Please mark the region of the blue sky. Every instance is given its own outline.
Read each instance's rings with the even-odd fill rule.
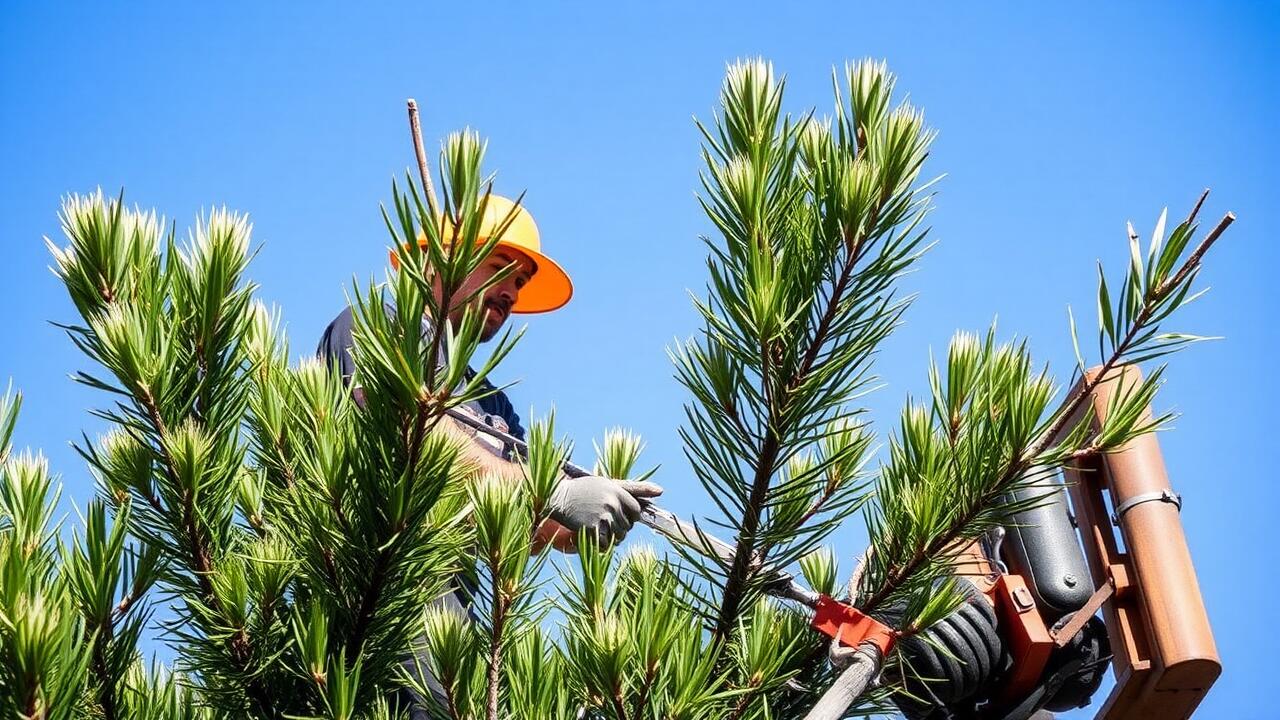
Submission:
[[[673,379],[664,348],[697,329],[687,291],[704,285],[702,235],[711,229],[696,204],[698,138],[690,117],[709,118],[726,61],[761,54],[789,77],[788,108],[829,110],[831,66],[867,56],[886,59],[939,134],[928,170],[945,174],[932,223],[939,244],[905,285],[920,294],[902,329],[885,344],[877,368],[887,386],[868,401],[872,416],[886,432],[907,395],[924,390],[927,358],[958,328],[982,330],[998,315],[1002,334],[1030,337],[1036,356],[1067,376],[1072,362],[1065,307],[1091,319],[1096,259],[1118,270],[1125,259],[1125,220],[1147,235],[1164,205],[1180,218],[1204,186],[1213,187],[1205,217],[1235,211],[1240,219],[1210,256],[1201,279],[1215,289],[1177,318],[1175,329],[1227,337],[1174,358],[1159,405],[1183,415],[1161,442],[1173,482],[1185,498],[1183,517],[1226,669],[1198,718],[1248,718],[1272,715],[1259,689],[1270,684],[1272,629],[1257,626],[1276,583],[1269,562],[1278,532],[1264,460],[1274,447],[1268,410],[1280,400],[1271,371],[1277,349],[1268,314],[1278,308],[1273,269],[1280,221],[1275,124],[1280,13],[1265,4],[997,6],[976,10],[947,5],[839,3],[798,12],[785,3],[648,3],[605,10],[593,4],[322,4],[306,13],[281,3],[227,3],[208,8],[5,3],[0,11],[0,300],[8,319],[0,371],[27,395],[16,442],[44,449],[76,502],[91,497],[90,479],[67,441],[101,428],[86,410],[105,401],[66,377],[85,364],[51,321],[69,321],[74,311],[51,273],[41,236],[59,237],[55,215],[61,194],[100,187],[187,224],[202,209],[224,204],[251,213],[262,249],[251,270],[265,300],[282,306],[296,354],[309,352],[353,280],[382,270],[387,239],[376,208],[412,159],[404,115],[404,98],[420,100],[428,144],[467,124],[487,137],[500,192],[527,191],[545,243],[576,280],[576,299],[559,313],[530,318],[527,336],[496,376],[521,382],[510,394],[518,408],[557,409],[560,426],[586,450],[606,426],[625,424],[646,436],[673,511],[695,515],[711,507],[687,473],[675,429],[685,397]],[[847,571],[865,536],[853,523],[836,537]]]

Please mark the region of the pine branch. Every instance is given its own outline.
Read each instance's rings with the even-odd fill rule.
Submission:
[[[755,545],[761,519],[770,494],[772,479],[777,470],[781,441],[775,429],[777,423],[787,414],[794,391],[806,383],[822,348],[828,343],[831,326],[838,314],[866,247],[865,242],[889,196],[889,188],[880,192],[877,203],[870,210],[864,231],[855,237],[844,237],[845,248],[842,265],[797,368],[778,388],[778,395],[773,390],[776,381],[772,378],[770,343],[760,337],[762,364],[760,381],[768,414],[765,424],[766,430],[755,464],[755,472],[740,531],[737,536],[734,555],[727,574],[713,637],[727,638],[741,612],[747,584],[754,570],[762,567],[767,558],[767,550],[757,553]],[[802,526],[818,513],[830,495],[824,495],[808,511],[797,526]]]
[[[1128,353],[1139,332],[1145,328],[1155,310],[1170,294],[1174,289],[1178,288],[1199,265],[1204,255],[1235,220],[1235,214],[1228,212],[1192,253],[1173,277],[1162,283],[1145,303],[1122,339],[1093,378],[1084,382],[1073,396],[1067,399],[1059,410],[1055,412],[1057,419],[1024,456],[1029,459],[1037,457],[1055,442],[1083,405],[1102,382],[1110,379],[1111,372]],[[1204,200],[1207,190],[1197,203],[1188,220],[1188,226],[1194,218]]]
[[[199,525],[198,517],[191,491],[184,489],[181,496],[180,523],[202,598],[217,615],[224,615],[224,609],[213,588],[210,578],[212,570],[211,553]],[[182,487],[172,458],[165,447],[170,435],[155,398],[144,385],[140,399],[157,438],[157,452],[163,470],[175,489]],[[225,642],[229,658],[239,673],[248,673],[252,649],[246,631],[242,626],[226,638]],[[273,696],[258,676],[245,677],[245,687],[249,698],[263,717],[276,717]]]
[[[352,647],[363,648],[386,580],[386,573],[394,551],[390,538],[384,538],[376,555],[369,582],[362,594],[357,619],[352,635]],[[412,484],[417,471],[417,464],[428,426],[428,415],[429,403],[424,399],[420,398],[414,415],[414,419],[408,437],[408,456],[404,472],[408,483]],[[404,530],[402,518],[399,523],[390,528],[390,537],[394,537]]]
[[[890,568],[882,583],[858,603],[867,612],[878,610],[927,564],[948,552],[969,537],[968,529],[980,514],[988,510],[1033,466],[1044,461],[1042,456],[1053,444],[1058,442],[1071,423],[1079,421],[1079,412],[1101,383],[1110,379],[1113,371],[1131,354],[1138,339],[1163,303],[1188,280],[1199,266],[1203,256],[1235,219],[1234,213],[1227,213],[1219,223],[1194,250],[1171,278],[1152,289],[1132,318],[1126,331],[1092,378],[1084,378],[1076,391],[1066,397],[1050,415],[1053,419],[1046,429],[1028,446],[1017,450],[1005,463],[1005,468],[959,516],[928,543],[917,548],[905,563]],[[1204,200],[1202,196],[1185,225],[1189,227]]]
[[[838,280],[835,284],[825,309],[821,316],[798,370],[788,387],[796,387],[802,382],[802,378],[808,374],[827,339],[826,333],[837,312],[842,296],[853,276],[854,269],[860,258],[860,241],[852,244]]]

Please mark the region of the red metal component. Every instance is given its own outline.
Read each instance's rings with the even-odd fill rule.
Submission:
[[[1018,575],[1000,575],[992,591],[992,596],[1004,638],[1013,659],[1011,675],[1001,690],[1000,698],[1005,701],[1022,699],[1032,690],[1040,679],[1054,645],[1054,641],[1039,612],[1024,579]]]
[[[811,624],[813,628],[847,647],[856,647],[864,642],[870,642],[877,646],[883,657],[887,656],[896,639],[896,631],[858,610],[827,595],[820,595],[815,608],[815,615]]]

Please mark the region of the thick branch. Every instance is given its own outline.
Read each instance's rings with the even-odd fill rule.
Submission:
[[[647,668],[644,681],[633,703],[631,716],[637,720],[643,716],[643,712],[647,707],[650,692],[656,679],[657,669],[657,665],[651,665]]]
[[[385,548],[376,555],[370,574],[370,580],[362,596],[352,636],[353,640],[352,646],[361,652],[376,608],[376,604],[381,595],[382,587],[386,579],[386,573],[390,552],[390,548]]]
[[[499,695],[503,656],[502,649],[503,634],[507,617],[507,602],[501,586],[496,552],[490,559],[490,570],[494,583],[494,602],[491,620],[492,624],[489,652],[489,665],[487,671],[486,716],[488,720],[499,720]]]
[[[106,654],[110,643],[114,636],[114,628],[109,614],[107,619],[99,625],[97,633],[93,640],[94,644],[91,661],[93,673],[99,683],[96,695],[104,720],[115,720],[118,716],[114,680],[108,671]]]
[[[40,684],[33,683],[28,686],[23,702],[24,710],[22,717],[31,720],[44,720],[46,714],[42,711],[41,704]]]
[[[726,641],[737,621],[746,592],[745,586],[751,569],[750,565],[754,551],[754,543],[764,505],[780,448],[780,441],[770,422],[761,450],[742,528],[738,535],[735,551],[722,596],[721,610],[718,614],[713,636]]]
[[[369,582],[362,596],[352,637],[352,646],[358,649],[362,648],[365,641],[376,610],[376,605],[381,596],[382,589],[393,551],[391,544],[382,541],[382,548],[376,555]],[[419,400],[412,426],[408,434],[408,455],[405,468],[406,482],[412,484],[417,471],[417,465],[428,425],[428,403],[424,400]],[[393,535],[403,531],[404,519],[400,518],[390,529]]]
[[[614,687],[611,699],[615,712],[619,720],[630,720],[626,711],[620,687]]]
[[[751,704],[758,696],[759,687],[753,684],[745,690],[739,698],[733,709],[725,720],[739,720],[749,708]]]

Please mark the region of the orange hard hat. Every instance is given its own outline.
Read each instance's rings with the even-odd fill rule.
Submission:
[[[539,313],[553,311],[565,305],[571,298],[573,291],[572,282],[562,267],[552,259],[541,252],[540,234],[532,215],[522,206],[517,207],[513,201],[502,196],[490,195],[486,203],[477,242],[486,242],[502,225],[514,209],[514,216],[495,246],[509,248],[525,255],[536,264],[535,272],[519,291],[517,300],[510,310],[514,313]],[[393,250],[390,254],[392,266],[398,270],[400,260]],[[418,245],[425,247],[427,243],[425,235],[419,234]]]

